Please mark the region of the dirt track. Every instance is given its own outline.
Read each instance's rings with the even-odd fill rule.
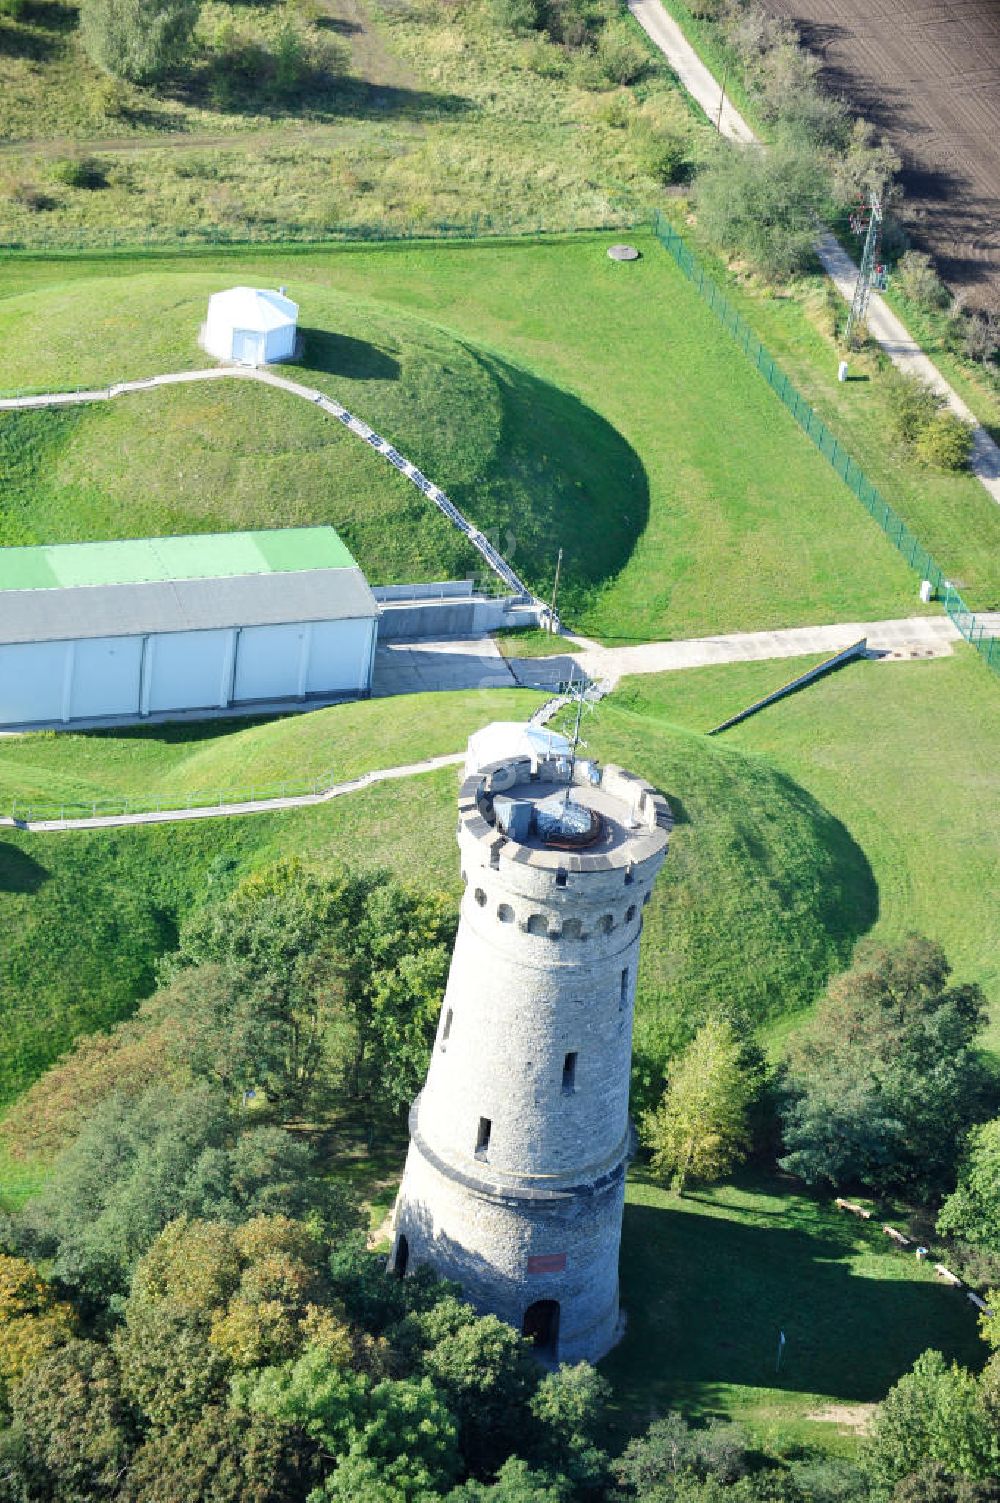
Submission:
[[[971,304],[1000,306],[1000,3],[996,0],[794,0],[764,0],[768,10],[797,22],[804,42],[824,61],[824,80],[892,139],[903,160],[907,218],[915,241],[930,250],[952,290],[966,289]]]

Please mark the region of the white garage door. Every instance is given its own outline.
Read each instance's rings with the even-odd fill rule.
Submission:
[[[80,640],[76,641],[69,714],[74,718],[85,718],[138,713],[142,648],[142,637],[117,637]]]
[[[226,630],[204,630],[200,631],[160,634],[150,637],[147,646],[143,709],[145,713],[217,706],[227,702],[229,688],[230,646],[233,632]]]
[[[305,693],[325,695],[366,692],[369,688],[372,635],[376,626],[373,620],[346,620],[334,622],[314,623],[311,630],[310,651],[305,686]]]
[[[293,624],[243,628],[239,636],[235,679],[234,700],[238,702],[293,697],[299,693],[300,661],[308,627]]]
[[[0,646],[0,724],[10,725],[59,720],[62,715],[65,663],[69,644],[62,642],[16,644]]]

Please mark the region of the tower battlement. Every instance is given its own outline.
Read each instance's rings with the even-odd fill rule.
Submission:
[[[410,1116],[411,1143],[396,1212],[393,1264],[401,1274],[423,1262],[458,1282],[477,1309],[494,1312],[534,1338],[542,1355],[554,1360],[598,1359],[615,1341],[619,1328],[617,1271],[626,1169],[631,1143],[628,1103],[634,997],[643,908],[666,853],[672,819],[666,800],[647,783],[622,769],[557,757],[499,761],[465,780],[459,795],[458,837],[464,886],[459,929],[427,1080]]]

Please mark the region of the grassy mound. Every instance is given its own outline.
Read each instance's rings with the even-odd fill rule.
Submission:
[[[839,820],[791,778],[766,762],[610,704],[602,706],[587,740],[603,757],[640,771],[667,795],[676,821],[666,861],[646,913],[638,988],[635,1045],[637,1085],[659,1088],[664,1060],[688,1039],[708,1010],[735,1007],[759,1026],[793,1017],[811,1004],[831,973],[845,964],[858,937],[872,925],[877,913],[877,891],[866,857]]]
[[[456,773],[450,769],[298,811],[193,824],[44,836],[10,833],[0,845],[0,1102],[34,1079],[77,1034],[120,1018],[152,986],[155,957],[172,944],[179,918],[209,890],[281,854],[297,854],[322,866],[387,864],[403,878],[460,890],[454,843]],[[640,716],[606,707],[587,736],[594,751],[644,773],[668,793],[678,822],[667,862],[647,914],[638,1004],[637,1057],[641,1076],[658,1084],[664,1060],[708,1009],[723,1000],[746,1008],[756,1019],[770,1019],[806,1006],[873,917],[874,891],[864,856],[833,817],[792,781],[769,766]],[[352,741],[381,747],[383,764],[422,752],[458,749],[465,732],[497,715],[496,695],[434,695],[435,730],[402,731],[398,705],[372,700],[353,706],[343,754],[350,763]],[[203,771],[207,758],[235,769],[251,747],[256,761],[267,760],[269,744],[281,740],[283,756],[295,739],[321,740],[342,709],[199,741],[190,758]],[[124,768],[133,740],[119,737],[114,747]],[[515,714],[524,709],[507,693],[502,706]]]
[[[483,561],[411,484],[336,421],[289,393],[235,380],[168,387],[60,413],[32,411],[0,414],[0,449],[12,481],[0,513],[0,543],[77,540],[332,522],[376,583],[479,573]],[[424,321],[314,284],[296,284],[305,354],[287,373],[336,397],[385,436],[444,488],[540,590],[550,584],[559,542],[573,532],[575,568],[567,589],[571,606],[623,568],[647,518],[648,494],[639,459],[611,425],[563,390]],[[208,295],[225,283],[217,276],[191,274],[95,280],[3,301],[0,330],[18,351],[3,381],[50,389],[212,365],[195,343]]]

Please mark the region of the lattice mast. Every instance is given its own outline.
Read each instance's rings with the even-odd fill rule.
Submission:
[[[854,348],[854,340],[857,328],[865,319],[872,287],[882,291],[887,284],[886,270],[880,256],[883,215],[881,194],[870,189],[867,206],[861,204],[851,216],[851,227],[857,234],[866,233],[859,273],[846,329],[845,339],[848,349]]]

